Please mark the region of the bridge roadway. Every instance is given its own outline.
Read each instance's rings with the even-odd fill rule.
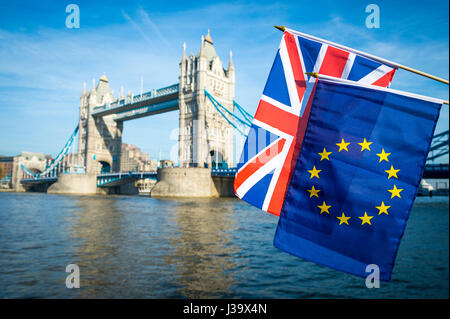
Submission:
[[[157,176],[157,172],[121,172],[117,173],[106,173],[97,175],[97,187],[113,187],[131,181],[129,180],[147,179],[147,178],[156,180]],[[45,184],[52,184],[57,181],[57,177],[56,176],[52,177],[47,177],[33,178],[21,179],[21,183],[30,185]],[[236,172],[236,168],[229,168],[225,169],[212,169],[211,174],[213,177],[218,176],[234,176]]]
[[[93,117],[100,117],[113,114],[116,114],[115,121],[125,121],[160,113],[176,110],[179,108],[178,101],[179,83],[166,87],[144,93],[141,95],[136,95],[126,99],[118,100],[112,103],[108,103],[101,106],[95,107],[92,113]]]
[[[97,176],[97,187],[112,187],[117,186],[123,183],[133,179],[145,179],[147,178],[156,180],[157,176],[157,172],[129,172],[123,173],[108,173],[102,174]],[[236,172],[236,168],[230,168],[226,169],[211,169],[211,176],[215,177],[218,176],[234,176]]]
[[[129,172],[125,173],[110,173],[102,174],[97,176],[97,187],[112,187],[117,186],[131,179],[146,179],[144,178],[156,179],[157,173],[155,172]],[[425,170],[423,174],[423,178],[449,178],[449,164],[429,164],[425,166]],[[217,168],[211,170],[211,176],[232,176],[236,175],[236,168]]]
[[[97,176],[97,187],[112,187],[117,186],[129,180],[146,179],[148,178],[156,180],[157,172],[123,172],[121,173],[108,173],[102,174]]]
[[[449,177],[449,164],[447,163],[445,164],[427,164],[424,171],[423,178],[426,179],[435,178],[444,179],[448,179]]]

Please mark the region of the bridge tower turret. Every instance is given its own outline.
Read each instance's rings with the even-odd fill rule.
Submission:
[[[106,76],[102,75],[96,87],[94,78],[92,89],[88,93],[84,87],[80,100],[79,133],[78,155],[81,162],[86,168],[87,174],[98,174],[102,172],[115,171],[119,171],[120,167],[120,158],[122,138],[123,122],[118,122],[114,121],[114,115],[99,117],[94,118],[91,114],[95,107],[113,102],[115,99],[112,91],[109,86],[109,82]]]
[[[233,112],[234,108],[233,103],[235,91],[235,71],[230,53],[228,69],[223,69],[223,64],[215,50],[212,38],[208,29],[208,34],[202,38],[200,50],[197,56],[191,55],[186,58],[185,45],[180,63],[179,112],[179,162],[182,167],[234,167],[233,140],[233,127],[224,119],[205,95],[204,89],[211,93],[219,102]]]

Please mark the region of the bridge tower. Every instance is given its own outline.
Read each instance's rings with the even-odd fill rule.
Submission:
[[[233,127],[224,119],[205,95],[204,89],[208,90],[220,103],[232,112],[234,111],[233,101],[235,94],[235,70],[233,64],[231,50],[228,67],[224,70],[222,62],[216,53],[209,29],[206,37],[202,37],[200,50],[197,56],[191,55],[187,58],[185,43],[180,64],[179,93],[179,161],[181,167],[234,167]]]
[[[80,100],[79,127],[79,134],[78,155],[82,164],[86,167],[87,174],[97,174],[104,172],[119,171],[120,165],[120,157],[122,140],[123,122],[118,122],[114,121],[114,115],[110,115],[101,117],[94,117],[91,115],[94,107],[115,101],[112,90],[110,89],[107,77],[103,74],[95,88],[95,80],[93,80],[93,85],[90,92],[86,92],[86,84],[84,87]]]

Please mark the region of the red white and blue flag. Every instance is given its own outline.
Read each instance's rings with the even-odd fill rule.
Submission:
[[[299,155],[308,120],[312,93],[316,79],[305,74],[307,72],[312,72],[366,84],[388,87],[397,69],[361,52],[291,30],[284,31],[284,33],[250,130],[238,164],[234,184],[235,194],[245,201],[265,211],[279,216],[295,164]]]

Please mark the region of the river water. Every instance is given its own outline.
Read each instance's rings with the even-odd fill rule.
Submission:
[[[449,232],[448,197],[418,198],[414,205],[399,251],[391,282],[382,282],[379,289],[367,289],[364,279],[329,269],[297,258],[276,249],[272,244],[278,218],[262,212],[238,199],[198,199],[168,200],[129,196],[68,196],[34,193],[0,193],[0,298],[263,298],[449,298]],[[80,267],[81,289],[68,289],[65,284],[67,264],[76,264]]]

